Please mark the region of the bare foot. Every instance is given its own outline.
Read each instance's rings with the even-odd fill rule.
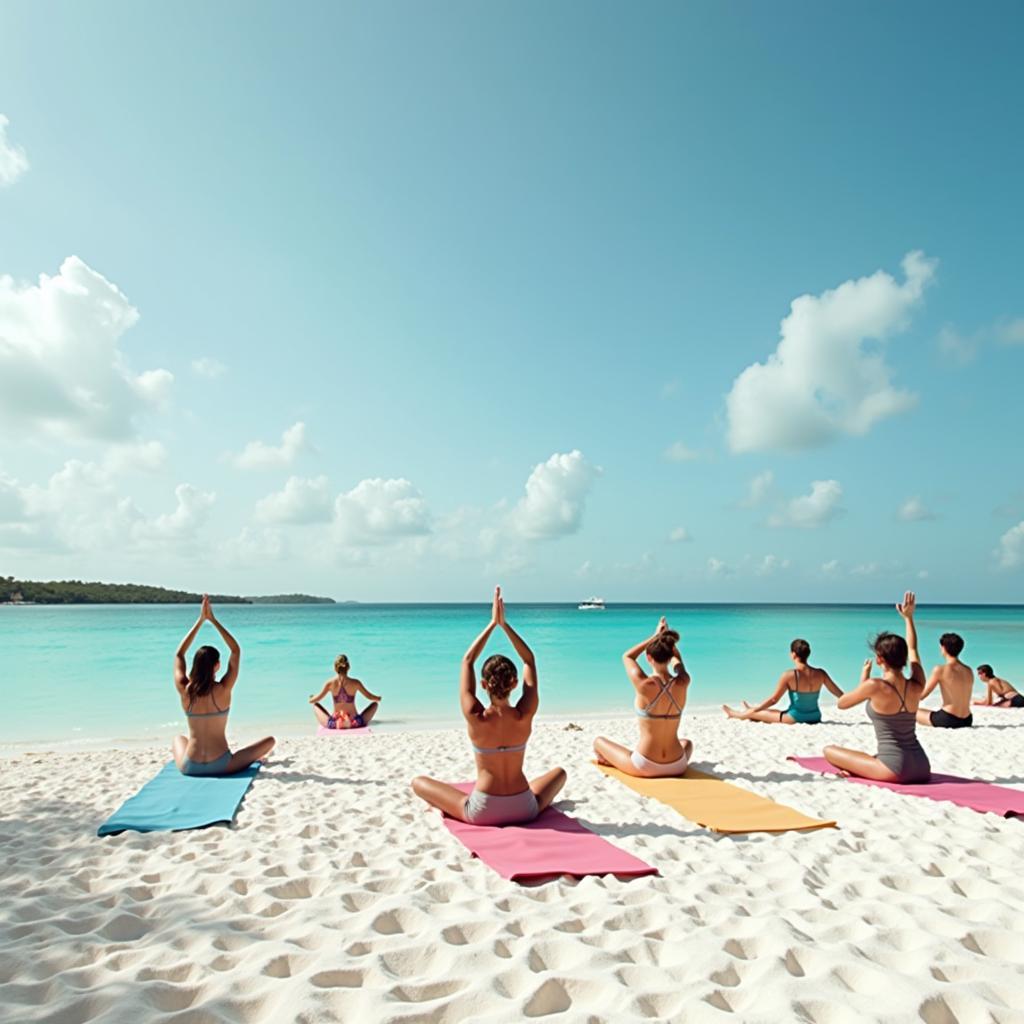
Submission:
[[[727,705],[722,704],[722,710],[724,711],[728,718],[733,719],[742,717],[740,714]]]

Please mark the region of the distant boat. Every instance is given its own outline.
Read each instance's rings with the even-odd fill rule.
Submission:
[[[600,597],[591,597],[581,602],[578,606],[578,610],[606,610],[606,607],[604,599]]]

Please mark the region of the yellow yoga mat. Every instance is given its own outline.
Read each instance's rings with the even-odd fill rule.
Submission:
[[[689,820],[720,833],[777,832],[792,830],[810,830],[836,826],[836,822],[809,817],[791,808],[702,772],[689,768],[683,777],[648,779],[630,776],[610,766],[597,765],[600,770],[637,792],[667,805]]]

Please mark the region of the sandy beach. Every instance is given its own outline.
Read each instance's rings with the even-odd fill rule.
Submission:
[[[558,806],[613,843],[660,868],[661,877],[622,881],[610,876],[523,886],[505,881],[466,852],[407,788],[418,770],[453,780],[471,777],[472,760],[462,729],[283,741],[247,795],[232,827],[96,838],[96,826],[168,760],[164,749],[23,755],[2,762],[0,1016],[5,1021],[317,1022],[512,1021],[540,1017],[569,1021],[907,1021],[1024,1021],[1019,995],[1024,974],[1024,879],[1020,871],[1024,823],[809,774],[784,760],[786,753],[814,754],[828,741],[874,749],[863,711],[829,710],[820,727],[762,726],[688,712],[682,730],[696,741],[695,765],[810,814],[837,819],[841,828],[779,835],[717,836],[605,777],[589,763],[591,738],[600,731],[627,742],[635,735],[631,718],[582,722],[583,732],[541,720],[526,757],[528,773],[562,762],[570,777]],[[935,769],[1024,786],[1018,765],[1022,717],[1014,712],[981,709],[970,734],[921,730]]]

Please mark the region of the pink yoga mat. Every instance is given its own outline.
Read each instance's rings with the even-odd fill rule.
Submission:
[[[535,820],[524,825],[492,826],[472,825],[444,816],[444,825],[469,851],[506,879],[520,881],[546,876],[570,875],[577,877],[608,874],[635,877],[659,874],[657,869],[616,847],[587,829],[574,819],[549,807]],[[455,787],[468,794],[473,788],[473,783],[455,783]]]
[[[317,728],[316,736],[348,736],[369,735],[373,732],[369,726],[346,729],[330,729],[321,725]]]
[[[980,812],[996,813],[1004,817],[1024,816],[1024,791],[998,785],[980,780],[933,773],[928,783],[908,785],[884,782],[849,776],[848,781],[887,789],[906,795],[948,802]],[[790,756],[789,759],[811,770],[826,774],[838,774],[838,770],[823,758]]]

